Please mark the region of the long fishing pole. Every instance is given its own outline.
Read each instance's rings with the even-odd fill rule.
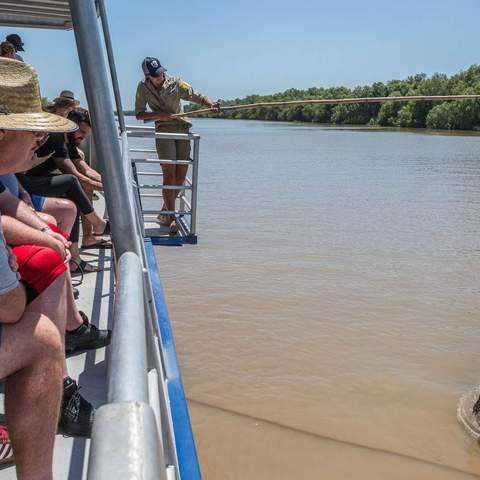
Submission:
[[[328,105],[351,104],[366,104],[393,102],[397,103],[401,102],[418,101],[422,102],[427,101],[444,101],[467,100],[480,100],[480,95],[445,95],[441,96],[402,96],[380,97],[347,98],[329,99],[316,99],[302,100],[263,102],[248,104],[244,104],[225,106],[220,106],[220,111],[224,112],[258,108],[286,107],[309,105]],[[190,117],[213,113],[219,113],[211,108],[207,108],[171,115],[173,117]]]

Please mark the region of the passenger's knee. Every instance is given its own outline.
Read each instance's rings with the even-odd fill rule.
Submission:
[[[61,205],[65,212],[69,212],[68,213],[72,218],[76,216],[77,214],[77,208],[75,204],[70,200],[66,199],[62,199],[61,201]]]
[[[61,332],[51,319],[42,314],[35,328],[35,351],[39,358],[61,363],[63,363],[64,353],[63,341]]]
[[[68,183],[70,186],[70,188],[82,188],[80,182],[76,176],[70,174],[66,176],[69,178],[67,179]]]

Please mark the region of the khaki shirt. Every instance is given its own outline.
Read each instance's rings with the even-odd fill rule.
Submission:
[[[135,114],[137,115],[141,112],[146,112],[148,106],[152,112],[158,112],[168,114],[175,114],[184,112],[180,100],[191,101],[202,105],[204,97],[193,89],[190,85],[179,78],[170,76],[165,73],[165,80],[160,89],[156,89],[147,79],[140,81],[137,87],[135,102]],[[178,127],[182,125],[190,127],[191,123],[184,119],[180,119],[172,121],[155,121],[157,129],[164,127]]]

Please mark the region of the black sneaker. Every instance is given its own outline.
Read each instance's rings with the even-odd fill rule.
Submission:
[[[69,355],[80,351],[101,348],[110,344],[111,330],[101,330],[90,323],[85,313],[80,311],[79,312],[83,319],[83,324],[75,330],[70,332],[67,331],[65,337],[65,346],[66,354]]]
[[[81,396],[79,392],[79,388],[74,380],[69,377],[65,377],[63,385],[63,396],[58,428],[58,432],[68,436],[91,437],[91,432],[95,410],[92,405]]]

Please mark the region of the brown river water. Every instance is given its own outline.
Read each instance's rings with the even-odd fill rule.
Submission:
[[[197,246],[157,247],[157,251],[203,475],[206,480],[241,479],[464,479],[480,477],[480,447],[464,431],[455,418],[458,397],[480,382],[480,192],[480,137],[472,135],[432,135],[427,132],[381,131],[293,124],[196,119],[193,130],[202,135]]]

